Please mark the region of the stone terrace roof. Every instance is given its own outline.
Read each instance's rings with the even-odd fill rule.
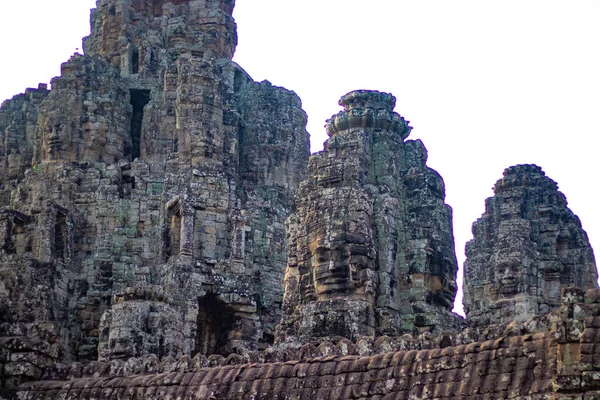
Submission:
[[[541,397],[552,392],[552,386],[557,374],[557,340],[551,333],[540,333],[533,335],[519,336],[440,349],[390,353],[373,356],[330,356],[307,360],[264,364],[248,364],[206,368],[193,372],[179,372],[123,377],[83,378],[65,382],[52,381],[31,383],[23,386],[20,393],[22,399],[248,399],[358,399],[363,398],[398,399],[463,397],[474,398],[482,394],[489,398],[517,398],[523,396]]]

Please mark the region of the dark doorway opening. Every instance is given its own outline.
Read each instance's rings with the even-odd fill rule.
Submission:
[[[195,353],[204,355],[219,354],[226,356],[230,354],[233,349],[228,348],[228,344],[235,334],[234,330],[235,320],[235,315],[233,309],[229,307],[215,296],[210,294],[199,300],[199,306],[197,318],[197,330],[195,348]]]
[[[144,111],[144,107],[149,103],[150,97],[150,90],[131,89],[130,91],[131,103],[133,107],[133,110],[131,122],[131,148],[126,156],[132,160],[140,156],[141,136]]]

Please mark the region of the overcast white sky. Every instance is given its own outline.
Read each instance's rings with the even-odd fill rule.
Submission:
[[[600,191],[597,183],[600,178],[599,158],[600,106],[600,2],[596,0],[369,0],[238,0],[234,14],[238,24],[239,44],[235,59],[256,81],[266,80],[294,91],[300,96],[309,118],[312,152],[320,150],[326,137],[323,127],[326,119],[341,109],[336,103],[343,94],[355,89],[375,89],[392,93],[398,98],[396,110],[414,126],[410,139],[422,139],[429,151],[429,165],[442,175],[446,183],[447,201],[454,209],[454,229],[459,266],[464,262],[464,243],[471,238],[471,225],[483,212],[485,198],[492,195],[491,188],[506,167],[520,163],[539,164],[566,195],[571,208],[580,218],[593,246],[600,252]],[[89,9],[96,4],[93,0],[28,0],[3,3],[0,23],[0,101],[59,74],[59,65],[81,46],[81,37],[89,34]]]

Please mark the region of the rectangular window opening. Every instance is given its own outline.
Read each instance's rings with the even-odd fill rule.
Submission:
[[[57,212],[55,221],[54,242],[54,258],[58,261],[65,261],[67,254],[67,224],[66,215],[60,212]]]
[[[133,51],[132,54],[131,58],[132,62],[132,74],[138,74],[139,72],[139,52],[137,51]]]
[[[132,161],[139,157],[141,153],[141,135],[144,111],[144,107],[149,103],[150,97],[150,90],[144,90],[132,89],[130,92],[131,103],[133,107],[133,110],[131,122],[131,148],[126,151],[126,157]]]

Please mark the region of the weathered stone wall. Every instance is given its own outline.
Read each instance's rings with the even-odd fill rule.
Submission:
[[[596,288],[598,278],[593,251],[579,220],[567,206],[566,198],[558,189],[557,184],[545,175],[539,166],[532,165],[519,165],[505,169],[503,178],[498,181],[494,188],[495,195],[486,200],[486,210],[483,216],[473,224],[474,238],[466,246],[467,259],[465,263],[464,302],[469,324],[474,327],[481,327],[508,322],[515,319],[523,321],[535,315],[544,315],[560,306],[560,289],[567,287]]]
[[[24,94],[16,95],[11,99],[3,102],[0,108],[0,148],[2,159],[0,166],[0,182],[4,184],[8,180],[22,178],[26,169],[31,167],[33,155],[33,145],[39,110],[40,105],[49,92],[46,84],[42,84],[36,89],[27,89]],[[0,204],[6,205],[8,193],[5,189],[0,195]]]
[[[0,340],[15,336],[32,348],[39,360],[31,357],[32,372],[5,369],[3,383],[10,388],[22,381],[39,378],[45,363],[119,359],[155,353],[158,357],[217,353],[226,355],[246,349],[263,349],[273,342],[275,327],[281,317],[282,279],[286,263],[285,218],[293,210],[296,185],[303,178],[309,151],[306,116],[295,93],[253,80],[231,60],[237,39],[232,14],[233,1],[175,1],[100,0],[92,15],[92,33],[85,41],[85,55],[76,55],[62,66],[62,75],[52,81],[52,91],[39,87],[4,103],[0,111],[0,183],[0,233],[3,285],[0,294],[3,316]],[[168,301],[148,293],[169,292]],[[53,335],[37,333],[44,325]]]

